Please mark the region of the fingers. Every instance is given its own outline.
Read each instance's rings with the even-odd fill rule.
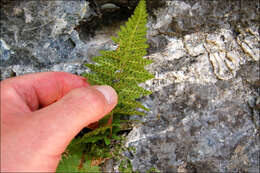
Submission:
[[[89,124],[97,121],[113,109],[117,103],[117,94],[110,86],[89,86],[84,79],[78,76],[66,73],[56,72],[47,72],[45,73],[32,74],[5,80],[1,82],[1,114],[5,115],[4,118],[3,124],[11,124],[13,128],[8,129],[12,137],[5,139],[5,147],[12,149],[12,152],[7,152],[3,154],[7,160],[3,163],[14,163],[10,170],[33,170],[34,172],[40,168],[49,168],[45,172],[55,169],[59,161],[61,154],[66,148],[69,143],[80,130]],[[15,157],[11,154],[15,152]],[[15,163],[21,163],[19,166]],[[19,116],[11,116],[13,115],[21,115]]]
[[[66,147],[78,132],[89,124],[97,121],[108,113],[114,108],[117,103],[117,95],[113,88],[106,86],[95,86],[93,87],[85,87],[76,89],[72,91],[67,95],[57,102],[47,107],[37,111],[32,114],[36,114],[35,115],[30,125],[34,132],[37,132],[37,134],[41,134],[40,139],[36,139],[44,146],[44,152],[60,154],[66,149]]]
[[[44,73],[31,74],[13,78],[8,79],[1,82],[1,93],[5,93],[0,98],[7,101],[10,100],[15,103],[12,106],[13,109],[17,106],[19,110],[26,112],[30,111],[34,111],[41,107],[49,105],[61,98],[73,89],[81,87],[88,86],[85,80],[85,78],[67,73],[63,72],[42,72]]]

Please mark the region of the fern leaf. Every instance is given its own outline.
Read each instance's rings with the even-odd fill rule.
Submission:
[[[146,30],[147,18],[146,5],[145,0],[141,0],[134,13],[129,19],[124,26],[119,27],[121,30],[117,33],[118,37],[112,37],[112,39],[118,46],[117,50],[113,51],[101,51],[101,56],[92,58],[95,64],[87,64],[86,66],[90,68],[91,72],[90,74],[86,74],[85,76],[92,84],[107,85],[111,85],[117,92],[119,97],[117,105],[113,112],[113,116],[117,116],[117,114],[123,114],[128,115],[135,114],[144,115],[144,113],[136,110],[138,109],[142,109],[146,111],[150,111],[135,99],[141,98],[143,96],[151,94],[152,93],[139,86],[139,84],[155,77],[147,71],[144,67],[153,61],[142,58],[147,54],[146,50],[148,47],[146,36]]]
[[[100,172],[99,169],[99,167],[95,166],[91,166],[90,161],[92,159],[86,157],[88,156],[84,153],[84,145],[80,143],[80,138],[74,138],[69,145],[66,150],[67,151],[66,154],[63,154],[59,165],[56,171],[57,172]]]
[[[64,159],[59,166],[57,172],[62,171],[69,172],[78,171],[78,164],[82,168],[89,167],[89,162],[91,159],[86,161],[82,167],[82,160],[80,156],[84,152],[88,153],[89,156],[97,158],[107,158],[110,153],[111,138],[118,138],[117,134],[120,129],[120,125],[118,123],[124,115],[145,115],[145,113],[138,110],[150,111],[137,100],[143,96],[151,94],[152,93],[139,86],[139,84],[155,77],[146,70],[145,71],[145,66],[153,62],[143,58],[147,53],[146,49],[148,48],[146,36],[147,26],[146,28],[147,18],[146,4],[145,0],[140,0],[140,1],[133,14],[129,19],[124,26],[120,26],[121,30],[117,33],[118,37],[112,37],[112,39],[119,47],[113,51],[100,51],[101,56],[95,57],[92,59],[94,63],[85,65],[92,71],[89,73],[84,73],[83,76],[87,78],[88,82],[93,85],[110,85],[118,92],[118,104],[114,110],[109,115],[113,121],[112,124],[106,124],[109,118],[105,117],[99,124],[101,127],[83,135],[83,136],[73,142],[70,147],[74,153],[70,155],[68,159]],[[83,151],[77,151],[77,147],[83,148]]]
[[[97,173],[102,172],[98,169],[101,169],[97,166],[91,166],[91,160],[89,159],[87,160],[83,163],[81,159],[82,159],[82,156],[80,154],[76,153],[68,156],[63,156],[57,169],[56,172],[63,172],[61,173],[68,172],[78,172],[89,173],[93,172]]]
[[[139,84],[144,82],[147,80],[154,78],[155,77],[143,68],[153,61],[142,58],[146,55],[146,49],[148,48],[146,36],[146,30],[147,18],[146,5],[145,0],[141,0],[134,13],[129,19],[124,26],[119,27],[121,30],[117,33],[118,37],[112,37],[113,41],[118,45],[118,49],[115,51],[101,51],[101,56],[93,58],[96,64],[88,64],[85,66],[89,67],[92,73],[85,75],[93,84],[110,85],[116,90],[119,96],[119,101],[116,109],[118,112],[114,111],[114,116],[118,113],[122,114],[124,111],[128,116],[130,112],[135,113],[135,109],[140,108],[145,110],[149,110],[135,100],[143,96],[151,94],[152,93],[138,86]]]
[[[99,140],[102,140],[105,135],[103,134],[107,133],[111,126],[103,126],[105,127],[101,127],[90,132],[86,134],[82,137],[80,142],[83,143],[94,143]]]

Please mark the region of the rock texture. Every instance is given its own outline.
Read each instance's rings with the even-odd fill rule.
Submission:
[[[136,150],[125,154],[131,161],[134,171],[146,172],[152,167],[164,172],[259,172],[259,124],[260,98],[259,39],[259,2],[255,0],[251,1],[169,1],[163,0],[159,1],[148,1],[149,19],[148,41],[150,45],[149,54],[146,58],[153,59],[154,63],[146,68],[155,75],[154,79],[141,85],[146,88],[152,90],[153,94],[142,99],[143,104],[151,110],[146,117],[142,118],[143,122],[136,125],[127,137],[126,146],[134,146]],[[109,38],[131,14],[136,1],[120,1],[116,0],[88,1],[10,1],[6,0],[1,3],[1,36],[0,40],[1,70],[1,79],[22,74],[43,71],[64,71],[79,74],[87,70],[83,65],[86,61],[91,61],[91,57],[98,55],[99,50],[111,50],[117,48]],[[118,167],[117,163],[109,161],[106,166],[107,171],[117,171]]]
[[[212,2],[208,1],[200,1],[196,3],[180,1],[168,2],[166,7],[158,11],[156,20],[150,20],[149,27],[150,42],[154,49],[148,57],[156,61],[147,68],[156,75],[155,79],[147,82],[144,86],[154,91],[153,95],[143,99],[143,103],[151,109],[143,124],[139,124],[128,136],[127,146],[132,146],[136,147],[136,152],[127,154],[132,161],[133,169],[144,172],[150,168],[154,167],[164,172],[259,172],[259,105],[260,101],[259,92],[259,35],[258,31],[259,27],[257,8],[260,8],[258,3],[239,1],[226,3],[219,1]],[[159,40],[166,43],[162,44]]]
[[[71,72],[82,72],[82,70],[70,70],[73,69],[79,69],[84,59],[88,47],[79,40],[76,32],[73,32],[75,27],[79,24],[80,21],[92,15],[88,2],[84,1],[11,1],[7,1],[1,5],[1,45],[1,68],[3,72],[2,78],[8,77],[14,75],[20,75],[31,72],[53,70],[57,71],[61,70]]]

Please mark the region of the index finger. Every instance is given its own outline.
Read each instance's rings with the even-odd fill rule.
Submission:
[[[13,78],[7,79],[1,82],[1,92],[4,93],[0,96],[2,101],[2,96],[6,97],[4,101],[10,101],[11,103],[16,102],[23,102],[24,106],[28,106],[28,107],[32,112],[40,108],[51,104],[60,99],[70,91],[76,88],[85,87],[89,85],[83,77],[63,72],[41,72],[43,73],[30,74]],[[17,103],[12,105],[18,105],[23,103]]]

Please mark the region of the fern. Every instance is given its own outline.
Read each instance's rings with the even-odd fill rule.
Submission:
[[[84,150],[85,146],[79,143],[79,139],[74,139],[70,144],[67,149],[67,152],[68,150],[69,154],[64,154],[56,171],[57,172],[96,172],[100,172],[99,167],[97,166],[91,166],[91,159],[86,157]]]
[[[147,13],[144,0],[141,0],[134,13],[127,22],[125,26],[121,26],[121,31],[117,34],[118,36],[117,38],[113,37],[112,39],[119,47],[114,51],[101,51],[101,56],[93,58],[96,64],[86,64],[87,67],[91,69],[92,73],[83,74],[88,80],[91,84],[108,85],[112,86],[117,92],[119,96],[118,104],[113,113],[114,117],[118,112],[133,112],[136,114],[140,114],[136,110],[136,108],[140,108],[146,110],[148,110],[135,100],[141,97],[152,93],[138,86],[140,82],[141,83],[153,78],[154,76],[144,69],[144,67],[153,62],[142,57],[146,55],[146,48],[148,48],[146,36]],[[140,113],[141,115],[144,113]]]
[[[99,167],[97,166],[91,166],[91,160],[89,159],[85,161],[82,165],[83,166],[79,166],[81,165],[81,157],[83,157],[79,154],[71,154],[73,155],[69,155],[67,159],[64,155],[61,161],[61,164],[59,164],[59,167],[58,167],[56,172],[80,172],[89,173],[93,172],[97,173],[100,172]]]
[[[90,158],[103,158],[111,156],[110,149],[112,147],[111,140],[118,140],[118,133],[120,130],[120,122],[125,116],[134,115],[145,115],[144,111],[150,111],[135,99],[137,99],[152,93],[139,86],[139,84],[155,77],[147,71],[144,67],[153,61],[142,58],[147,54],[146,50],[148,47],[146,36],[147,28],[146,29],[147,19],[146,3],[145,0],[140,0],[140,1],[133,14],[126,23],[125,26],[120,27],[121,30],[117,33],[118,37],[111,38],[118,47],[115,51],[100,51],[101,56],[92,58],[95,64],[85,64],[91,71],[91,73],[86,73],[82,75],[87,78],[88,82],[93,85],[110,85],[115,89],[118,95],[118,103],[115,109],[108,115],[99,122],[99,128],[85,134],[81,137],[74,139],[68,149],[70,153],[87,153]],[[62,164],[78,164],[81,162],[75,160],[80,159],[79,154],[77,154],[61,163]],[[82,150],[73,150],[78,147],[79,148],[85,148]],[[69,148],[75,148],[71,150],[71,152]],[[112,123],[109,121],[113,120]],[[59,168],[64,166],[61,165]]]

